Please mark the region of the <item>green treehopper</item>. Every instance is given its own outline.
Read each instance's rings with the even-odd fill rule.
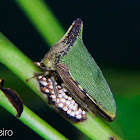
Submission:
[[[82,39],[83,23],[81,19],[76,19],[72,24],[66,33],[61,40],[56,43],[45,56],[41,62],[36,64],[39,66],[48,74],[45,75],[50,75],[52,81],[53,83],[57,82],[61,84],[60,85],[64,87],[77,103],[85,110],[102,117],[109,121],[113,121],[116,116],[116,107],[114,99],[111,91],[100,69],[92,57],[87,50],[83,43]],[[54,84],[53,85],[54,91],[57,99],[58,93],[58,92]]]

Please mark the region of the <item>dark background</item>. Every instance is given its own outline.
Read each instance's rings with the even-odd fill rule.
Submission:
[[[50,7],[60,22],[66,30],[76,18],[81,18],[84,23],[84,32],[83,37],[85,45],[92,54],[97,62],[103,64],[120,66],[139,67],[140,61],[139,53],[140,49],[140,43],[139,38],[140,30],[139,26],[140,24],[140,20],[139,16],[140,12],[140,1],[135,0],[133,1],[128,0],[118,1],[104,1],[96,0],[87,2],[78,0],[74,1],[68,1],[46,0]],[[24,14],[15,3],[14,0],[2,0],[0,3],[0,29],[2,33],[6,36],[27,55],[31,58],[39,61],[44,55],[48,51],[45,43],[36,30],[31,24]]]
[[[140,1],[135,0],[131,1],[130,0],[116,1],[102,1],[98,0],[90,1],[83,1],[79,0],[71,1],[46,0],[45,1],[50,7],[62,25],[66,30],[76,18],[80,18],[83,20],[84,24],[83,40],[85,45],[105,74],[108,79],[109,84],[114,92],[116,97],[118,97],[116,91],[120,88],[125,91],[124,94],[126,94],[128,88],[131,84],[140,82],[139,79],[133,78],[131,80],[132,73],[139,73],[140,63],[140,43],[139,38],[140,30],[139,25],[140,27]],[[36,29],[32,25],[28,19],[14,1],[15,0],[0,0],[0,31],[12,42],[26,55],[30,58],[35,61],[39,61],[43,58],[45,54],[49,49],[45,42],[41,37]],[[64,134],[70,139],[77,139],[84,136],[80,133],[80,136],[77,136],[78,131],[56,113],[46,106],[39,97],[38,97],[6,68],[0,64],[1,74],[4,78],[8,80],[10,76],[12,80],[8,81],[7,85],[20,93],[21,91],[21,96],[25,104],[36,113],[58,130]],[[11,129],[14,131],[14,135],[13,139],[20,139],[31,138],[42,139],[31,130],[25,126],[14,117],[6,112],[4,109],[0,108],[1,119],[0,124],[0,128]],[[118,72],[118,71],[122,73],[115,76],[113,78],[115,82],[112,82],[109,74],[113,73],[112,69]],[[47,114],[50,114],[50,117],[45,118],[46,111],[47,107]],[[125,84],[128,80],[128,79],[132,82]],[[23,92],[22,94],[22,89],[27,89]],[[56,117],[59,121],[55,122]],[[127,70],[128,74],[129,75],[125,75]],[[135,94],[139,94],[138,90]],[[27,95],[24,95],[26,90]],[[135,84],[133,86],[136,90]],[[124,121],[126,119],[123,115]],[[116,78],[121,77],[119,80]],[[130,69],[133,72],[129,72]],[[124,76],[124,79],[120,79]],[[135,137],[139,139],[140,137]]]

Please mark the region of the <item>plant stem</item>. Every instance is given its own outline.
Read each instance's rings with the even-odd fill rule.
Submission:
[[[24,105],[24,108],[22,114],[19,119],[21,121],[26,125],[29,127],[38,134],[45,139],[52,139],[56,140],[54,139],[61,140],[66,140],[66,138],[61,134],[57,131],[51,126],[48,124],[38,116],[29,109]],[[0,105],[6,109],[8,111],[15,116],[16,112],[15,108],[12,105],[7,98],[4,93],[0,90]]]
[[[40,69],[35,66],[32,61],[28,58],[19,50],[6,38],[0,33],[0,62],[2,63],[17,75],[24,83],[31,86],[33,91],[34,91],[46,101],[45,97],[41,93],[39,87],[38,82],[35,78],[31,79],[27,84],[26,80],[29,79],[34,76],[34,72],[35,73],[41,72]]]
[[[63,36],[65,32],[64,30],[58,21],[53,14],[50,9],[47,5],[47,4],[40,0],[15,0],[17,3],[25,13],[39,32],[48,44],[51,46],[59,40]]]

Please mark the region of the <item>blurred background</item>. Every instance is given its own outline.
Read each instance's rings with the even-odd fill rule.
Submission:
[[[117,108],[117,117],[115,121],[108,124],[125,139],[132,140],[140,140],[140,108],[139,110],[140,102],[140,43],[139,39],[140,37],[140,20],[139,16],[140,12],[140,1],[135,0],[133,1],[120,0],[116,1],[101,1],[97,0],[91,1],[80,1],[82,0],[71,1],[43,0],[48,5],[64,28],[66,31],[75,18],[81,18],[84,23],[83,39],[85,45],[101,69],[115,97]],[[0,0],[0,31],[26,55],[31,59],[35,61],[40,61],[49,49],[49,45],[47,45],[36,29],[34,27],[18,6],[14,0]],[[37,114],[46,121],[63,134],[70,139],[87,139],[79,131],[48,107],[46,105],[42,100],[29,89],[26,85],[4,66],[0,63],[0,77],[5,78],[5,86],[16,90],[20,95],[25,105],[26,105]],[[30,138],[43,139],[33,132],[4,109],[0,106],[0,129],[4,128],[9,129],[14,131],[13,139],[21,139]]]

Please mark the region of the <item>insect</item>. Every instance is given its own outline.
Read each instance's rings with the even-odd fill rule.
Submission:
[[[61,40],[56,43],[49,51],[45,56],[40,63],[38,62],[36,63],[46,74],[43,75],[52,75],[53,78],[51,79],[54,89],[54,94],[56,98],[59,96],[59,92],[56,87],[54,83],[56,81],[60,82],[60,86],[62,86],[62,88],[66,89],[69,94],[83,110],[85,110],[102,117],[109,121],[113,121],[115,119],[116,115],[116,107],[114,99],[111,91],[100,69],[92,57],[87,50],[83,43],[82,38],[83,24],[82,20],[78,18],[72,24],[66,33]]]

